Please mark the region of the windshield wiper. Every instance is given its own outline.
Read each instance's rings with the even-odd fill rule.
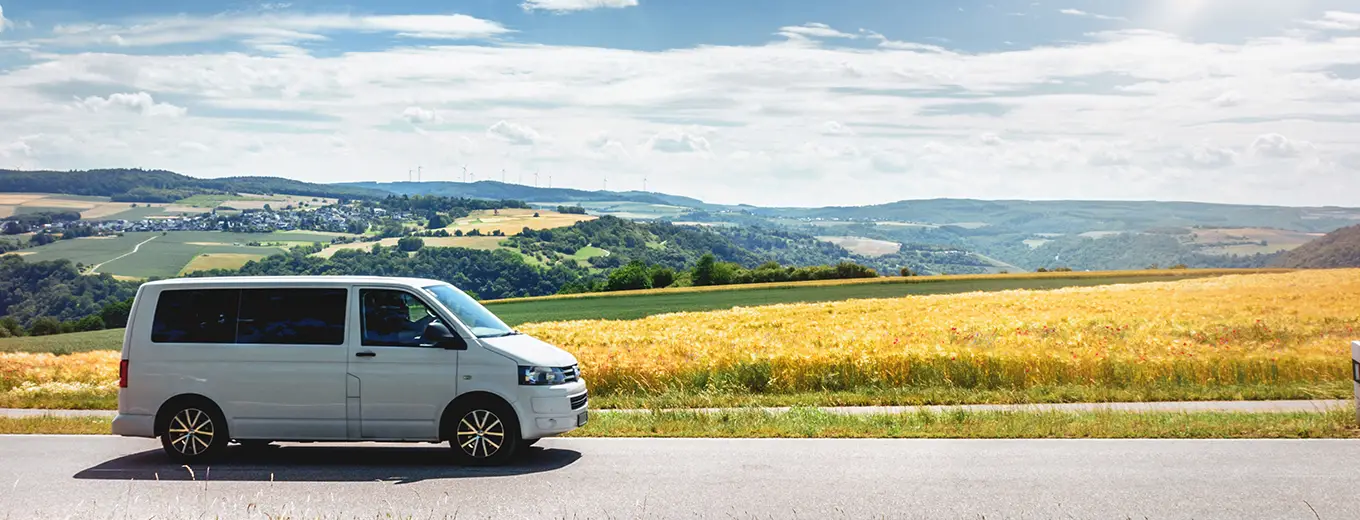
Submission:
[[[480,338],[496,338],[523,334],[524,333],[514,330],[505,332],[491,335],[481,336],[477,336]]]

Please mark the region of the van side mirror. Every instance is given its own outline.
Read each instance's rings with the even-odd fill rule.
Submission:
[[[422,343],[436,347],[452,350],[465,350],[468,346],[462,337],[450,331],[448,327],[441,323],[434,321],[427,325],[422,335]]]

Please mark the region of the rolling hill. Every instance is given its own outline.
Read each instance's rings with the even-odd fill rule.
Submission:
[[[40,171],[0,170],[0,192],[41,193],[55,193],[86,196],[106,196],[117,202],[172,202],[198,194],[233,193],[283,193],[315,197],[342,198],[374,198],[385,196],[385,192],[358,187],[309,183],[284,178],[248,176],[202,179],[162,170],[120,169],[98,169],[85,171]]]
[[[479,181],[470,183],[456,182],[394,182],[388,183],[368,182],[342,183],[337,185],[364,189],[384,191],[399,195],[434,195],[456,197],[492,199],[510,199],[544,203],[591,202],[630,202],[699,208],[713,206],[697,199],[667,194],[635,191],[616,192],[610,191],[591,191],[563,188],[545,188],[493,181]]]
[[[1302,245],[1276,259],[1275,266],[1291,268],[1329,268],[1360,267],[1360,224],[1336,230]]]

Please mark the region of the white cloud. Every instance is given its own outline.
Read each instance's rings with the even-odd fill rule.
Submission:
[[[100,112],[111,109],[118,109],[136,112],[146,116],[171,117],[180,117],[186,115],[187,109],[166,103],[156,103],[150,94],[143,92],[135,93],[116,93],[106,97],[92,96],[76,101],[77,105],[92,112]]]
[[[1239,105],[1244,101],[1244,97],[1238,92],[1233,90],[1229,90],[1217,96],[1211,100],[1211,104],[1220,107],[1233,107]]]
[[[1259,136],[1253,140],[1250,149],[1255,155],[1272,158],[1289,158],[1296,157],[1313,148],[1311,143],[1294,141],[1280,134],[1271,133]]]
[[[1128,21],[1127,18],[1115,16],[1110,16],[1074,9],[1066,8],[1068,9],[1060,9],[1058,12],[1065,15],[1089,18],[1108,21]]]
[[[826,38],[856,39],[862,37],[857,34],[847,33],[834,29],[823,23],[809,23],[799,26],[791,26],[781,27],[777,33],[791,39]]]
[[[1360,13],[1355,13],[1336,11],[1327,11],[1322,19],[1302,22],[1306,25],[1317,29],[1343,31],[1351,31],[1360,30]]]
[[[186,151],[205,153],[211,151],[208,146],[198,142],[190,141],[186,141],[179,143],[179,148]]]
[[[499,139],[514,145],[532,145],[542,140],[540,135],[534,128],[527,126],[502,120],[489,127],[486,132],[488,136]]]
[[[591,10],[603,8],[622,8],[638,6],[638,0],[527,0],[520,6],[526,11],[544,10],[561,13],[568,12]]]
[[[419,124],[439,123],[442,122],[442,118],[439,114],[432,110],[425,109],[417,106],[412,106],[406,108],[402,113],[402,118],[414,125]]]
[[[5,18],[3,10],[3,6],[0,6],[0,33],[2,33],[7,29],[14,26],[13,22]]]
[[[987,132],[980,134],[978,140],[983,144],[989,146],[999,146],[1004,144],[1004,140],[995,133]]]
[[[142,164],[206,177],[266,171],[311,181],[365,181],[397,164],[423,164],[428,178],[457,179],[464,164],[479,177],[542,167],[542,184],[552,175],[554,186],[599,188],[598,174],[620,179],[643,172],[668,181],[664,190],[719,202],[795,205],[872,203],[914,197],[1177,199],[1260,203],[1355,204],[1344,195],[1360,191],[1360,176],[1337,174],[1324,184],[1307,166],[1346,173],[1344,152],[1360,149],[1358,81],[1349,67],[1360,53],[1360,40],[1346,35],[1264,33],[1253,39],[1193,38],[1155,31],[1108,31],[1053,45],[958,51],[941,46],[894,41],[848,24],[840,29],[860,36],[849,45],[790,45],[770,27],[751,29],[767,36],[765,44],[706,44],[657,51],[535,43],[527,32],[512,42],[435,42],[400,38],[386,28],[357,48],[325,27],[357,27],[358,14],[341,16],[349,22],[278,22],[313,16],[275,12],[157,19],[166,34],[131,28],[147,20],[64,27],[61,35],[29,33],[2,43],[34,46],[0,73],[0,146],[38,134],[3,163],[60,169]],[[1288,136],[1302,160],[1273,160],[1270,139],[1253,148],[1253,139],[1273,131]],[[134,46],[184,37],[228,42],[147,52]],[[51,96],[90,85],[105,89],[86,106]],[[130,115],[184,111],[167,100],[193,111],[192,126]],[[1263,188],[1261,178],[1299,181],[1298,189]],[[427,129],[431,111],[441,131],[413,134],[407,120]],[[181,142],[205,143],[211,150],[186,154]],[[239,20],[262,21],[258,27],[236,27]],[[987,147],[986,132],[1005,138]],[[402,29],[429,31],[406,21]],[[890,174],[909,165],[910,176]],[[115,35],[127,46],[108,46]]]
[[[855,135],[854,131],[845,125],[837,121],[832,120],[824,122],[820,127],[820,130],[823,135]]]
[[[1230,148],[1223,148],[1205,144],[1190,147],[1177,152],[1172,156],[1173,160],[1183,166],[1193,169],[1205,169],[1209,170],[1225,168],[1236,163],[1239,155],[1236,151]]]
[[[400,15],[358,16],[347,14],[307,14],[267,12],[247,15],[223,15],[208,17],[193,17],[183,16],[140,19],[127,24],[67,24],[54,27],[53,36],[43,42],[61,45],[112,45],[132,47],[244,39],[251,43],[275,44],[327,40],[325,34],[338,32],[391,33],[401,37],[423,39],[485,39],[512,32],[499,23],[462,14],[440,15]]]
[[[668,130],[654,135],[648,142],[648,148],[657,151],[671,153],[705,152],[710,150],[710,143],[705,137],[678,130]]]

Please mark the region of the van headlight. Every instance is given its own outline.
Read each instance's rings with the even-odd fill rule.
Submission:
[[[554,385],[566,383],[566,375],[564,369],[538,366],[519,366],[519,385]]]

